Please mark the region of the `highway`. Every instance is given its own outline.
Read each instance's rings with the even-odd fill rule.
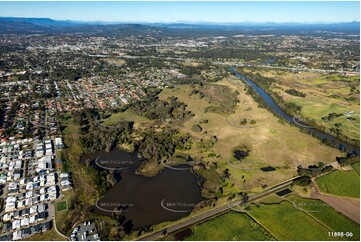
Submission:
[[[190,217],[188,219],[178,222],[180,223],[173,224],[161,230],[152,232],[152,233],[140,236],[137,240],[144,241],[153,241],[162,236],[165,229],[167,233],[172,233],[183,229],[195,224],[205,221],[223,214],[231,210],[231,207],[234,207],[240,204],[240,201],[233,201],[235,202],[228,203],[207,211],[203,213]],[[300,176],[297,176],[271,187],[264,191],[260,193],[250,195],[248,201],[252,201],[260,198],[287,187],[292,184],[293,180]]]

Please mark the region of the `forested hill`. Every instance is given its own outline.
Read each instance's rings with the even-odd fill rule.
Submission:
[[[122,23],[89,22],[71,21],[61,21],[48,18],[29,18],[7,17],[0,17],[0,34],[42,34],[46,33],[51,34],[77,33],[103,36],[145,35],[151,35],[155,37],[164,35],[169,36],[196,37],[203,36],[220,35],[229,36],[242,33],[247,34],[253,33],[264,34],[291,34],[296,32],[331,31],[350,32],[359,33],[360,22],[325,24],[277,23],[230,23],[226,24],[212,23],[144,23],[140,24]]]

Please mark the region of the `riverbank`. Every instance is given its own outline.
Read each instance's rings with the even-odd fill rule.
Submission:
[[[359,140],[351,139],[340,133],[334,128],[328,130],[322,125],[319,122],[304,116],[302,116],[302,107],[292,102],[288,102],[284,101],[283,95],[279,95],[280,91],[274,92],[274,87],[276,82],[275,79],[257,76],[248,72],[246,73],[254,78],[257,77],[258,81],[254,81],[240,73],[244,70],[232,68],[232,71],[241,79],[250,85],[253,89],[251,93],[254,97],[256,101],[282,119],[292,124],[297,126],[302,130],[318,138],[323,142],[333,147],[350,152],[355,152],[359,154]],[[287,97],[292,96],[287,93]],[[317,117],[320,119],[326,117]],[[296,117],[296,123],[294,118],[294,117]],[[294,97],[292,100],[296,100]],[[318,99],[316,103],[319,103]],[[267,81],[260,81],[265,80]]]

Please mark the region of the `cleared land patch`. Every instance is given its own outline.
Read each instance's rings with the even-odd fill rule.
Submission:
[[[111,115],[110,117],[105,120],[104,120],[103,124],[108,125],[113,125],[117,123],[122,119],[128,120],[129,121],[133,121],[136,123],[140,123],[145,122],[150,120],[146,118],[146,117],[135,114],[132,110],[128,109],[127,110],[123,112],[119,112]]]
[[[126,61],[122,59],[118,58],[105,58],[106,61],[113,64],[117,66],[121,66],[127,63],[126,62]]]
[[[257,240],[275,240],[271,234],[267,232],[264,228],[252,220],[248,215],[240,213],[234,212],[230,212],[216,218],[201,224],[197,225],[192,228],[193,234],[185,240],[194,241],[203,241],[216,240],[227,241],[234,240],[232,241]]]

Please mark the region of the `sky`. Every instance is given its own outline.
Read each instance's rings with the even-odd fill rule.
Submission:
[[[289,2],[287,1],[279,2],[183,2],[88,2],[0,2],[0,16],[5,17],[42,17],[60,20],[101,21],[138,22],[170,22],[189,21],[226,22],[299,22],[303,23],[322,22],[340,22],[359,21],[360,17],[360,5],[359,1],[347,2],[337,2],[333,1],[327,2]]]

